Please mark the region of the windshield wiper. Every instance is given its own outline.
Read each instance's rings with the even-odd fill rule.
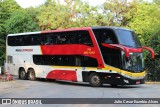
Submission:
[[[119,44],[121,45],[129,47],[134,47],[132,46],[123,44]]]

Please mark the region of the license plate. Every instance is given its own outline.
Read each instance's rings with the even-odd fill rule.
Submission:
[[[136,84],[140,84],[140,81],[136,81]]]

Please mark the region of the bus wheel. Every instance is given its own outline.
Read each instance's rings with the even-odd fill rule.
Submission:
[[[19,78],[23,80],[27,79],[27,75],[24,69],[22,69],[24,68],[20,69],[19,74]]]
[[[89,82],[91,86],[95,87],[99,87],[103,85],[102,80],[98,74],[96,73],[91,73],[89,77]]]
[[[28,73],[28,79],[32,81],[35,81],[36,79],[36,77],[34,69],[30,69]]]

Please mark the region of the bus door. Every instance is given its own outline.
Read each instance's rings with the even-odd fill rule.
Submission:
[[[14,75],[15,75],[14,68],[13,60],[13,56],[9,55],[8,54],[7,58],[6,71]]]

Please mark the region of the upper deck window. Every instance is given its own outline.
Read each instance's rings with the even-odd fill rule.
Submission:
[[[118,42],[115,34],[113,30],[109,29],[97,29],[93,30],[93,31],[97,40],[99,44],[103,43],[112,44],[117,44]]]
[[[78,31],[74,31],[58,32],[54,32],[42,34],[30,34],[22,35],[12,36],[8,36],[8,45],[11,46],[25,46],[42,45],[54,45],[71,44],[81,44],[90,46],[94,46],[93,45],[89,32],[85,30],[80,30]]]

